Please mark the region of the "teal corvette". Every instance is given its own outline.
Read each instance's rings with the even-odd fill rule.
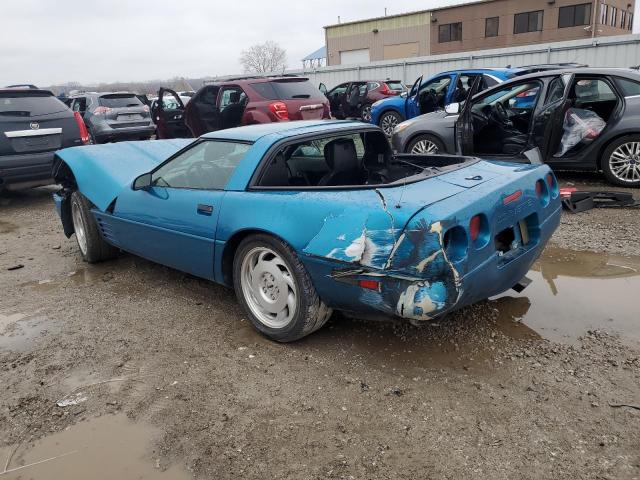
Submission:
[[[547,166],[486,162],[475,158],[452,156],[394,156],[380,128],[358,122],[300,121],[249,126],[209,133],[197,139],[123,143],[71,148],[57,151],[54,174],[62,189],[53,196],[67,237],[75,234],[81,255],[88,262],[107,260],[122,250],[188,273],[232,287],[256,329],[276,341],[294,341],[320,328],[336,309],[361,315],[380,314],[402,317],[415,322],[429,321],[469,304],[518,286],[558,225],[560,212],[557,181]]]

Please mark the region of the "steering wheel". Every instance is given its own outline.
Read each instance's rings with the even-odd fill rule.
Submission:
[[[501,102],[496,102],[493,110],[495,114],[496,119],[501,123],[507,125],[511,123],[510,119],[506,110],[504,106]]]

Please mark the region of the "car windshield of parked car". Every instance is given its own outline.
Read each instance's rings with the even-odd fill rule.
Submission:
[[[276,99],[286,100],[291,99],[323,99],[324,95],[308,80],[293,79],[288,79],[284,80],[277,80],[270,83],[275,91],[276,95]]]
[[[519,101],[524,104],[524,99],[536,99],[539,89],[539,85],[536,83],[528,83],[526,84],[519,84],[511,87],[503,88],[487,96],[476,101],[472,108],[473,112],[479,112],[488,105],[492,106],[499,103],[504,105],[507,101],[509,106],[517,107]]]
[[[209,140],[204,140],[191,147],[157,169],[152,175],[152,186],[162,187],[208,190],[219,190],[224,188],[239,163],[251,147],[251,144]]]
[[[31,92],[27,93],[5,92],[0,92],[0,116],[25,117],[30,117],[60,112],[68,108],[65,104],[49,93],[41,92],[42,93]]]
[[[390,90],[397,91],[403,91],[405,90],[405,86],[399,81],[387,81],[386,83]]]
[[[99,105],[110,108],[136,107],[142,105],[141,101],[133,94],[110,94],[99,97]]]

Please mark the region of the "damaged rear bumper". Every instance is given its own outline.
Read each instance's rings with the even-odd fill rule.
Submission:
[[[540,224],[540,238],[529,247],[521,247],[517,254],[508,257],[497,252],[462,276],[457,273],[465,270],[461,264],[441,262],[451,268],[451,274],[430,279],[409,276],[390,270],[329,265],[325,259],[317,258],[310,259],[308,266],[320,274],[315,278],[324,278],[316,286],[321,296],[332,308],[351,312],[378,313],[419,321],[426,321],[436,319],[450,312],[499,294],[516,286],[520,283],[542,252],[544,247],[560,222],[560,208]]]

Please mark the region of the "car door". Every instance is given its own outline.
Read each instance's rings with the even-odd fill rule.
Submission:
[[[184,106],[179,96],[172,90],[161,87],[159,90],[155,111],[151,112],[155,120],[156,128],[156,139],[185,138],[190,137],[185,124],[184,117]]]
[[[441,75],[431,79],[419,86],[416,94],[407,98],[406,103],[407,119],[415,117],[419,115],[429,113],[439,109],[443,109],[447,104],[447,98],[449,98],[449,91],[452,87],[453,75]],[[412,92],[415,90],[412,87]]]
[[[142,257],[203,278],[213,279],[216,231],[219,213],[225,193],[224,187],[238,164],[250,147],[247,143],[230,142],[211,140],[202,140],[193,144],[151,172],[138,177],[131,187],[126,188],[117,199],[114,209],[112,224],[119,247]]]
[[[417,96],[422,82],[423,76],[419,76],[416,80],[407,94],[405,101],[405,119],[411,118],[410,113],[414,114],[418,111],[417,100]]]
[[[473,155],[473,121],[471,108],[473,104],[472,98],[478,93],[481,87],[481,78],[476,76],[468,92],[467,98],[457,120],[455,125],[456,151],[458,155]]]
[[[242,125],[245,109],[248,99],[247,95],[241,87],[236,85],[230,85],[228,86],[223,86],[218,94],[218,101],[217,105],[220,116],[220,129],[233,128]]]
[[[325,94],[328,100],[329,100],[331,115],[338,118],[344,118],[345,114],[342,109],[342,105],[344,97],[346,93],[350,86],[349,82],[338,85],[330,90]]]
[[[217,103],[218,95],[221,87],[218,85],[206,85],[199,90],[188,103],[185,110],[185,123],[193,137],[198,137],[206,133],[219,130],[221,127],[221,121],[220,114]]]

